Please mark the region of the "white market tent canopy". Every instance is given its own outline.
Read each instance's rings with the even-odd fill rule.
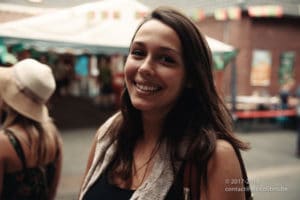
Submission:
[[[135,0],[104,0],[102,1],[89,3],[63,10],[19,20],[0,24],[0,39],[6,44],[21,44],[26,48],[33,48],[39,51],[47,51],[52,50],[61,53],[67,52],[76,54],[87,53],[122,53],[126,54],[132,37],[136,28],[141,21],[144,14],[149,12],[149,8]],[[208,43],[213,52],[232,52],[236,49],[229,45],[209,37],[207,37]]]

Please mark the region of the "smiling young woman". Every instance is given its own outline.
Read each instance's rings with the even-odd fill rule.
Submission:
[[[151,20],[146,23],[140,28],[132,42],[130,49],[129,55],[125,64],[125,80],[129,95],[133,106],[142,111],[144,115],[148,112],[155,112],[160,116],[166,114],[174,104],[180,94],[185,83],[184,84],[185,73],[181,50],[181,43],[176,33],[173,29],[157,20]]]
[[[248,190],[246,183],[247,179],[242,159],[240,155],[240,149],[247,149],[248,145],[237,138],[232,132],[231,116],[222,100],[218,95],[213,81],[211,52],[205,39],[191,20],[180,12],[170,8],[157,8],[148,15],[137,29],[132,39],[124,70],[125,80],[125,86],[122,97],[121,110],[114,115],[97,131],[88,160],[86,173],[83,181],[79,199],[127,199],[159,200],[168,199],[172,200],[181,199],[223,199],[238,200],[246,198],[244,190]],[[187,166],[192,166],[188,177],[193,184],[186,187],[184,183],[184,176]],[[233,186],[238,189],[228,189],[228,180],[243,180]]]

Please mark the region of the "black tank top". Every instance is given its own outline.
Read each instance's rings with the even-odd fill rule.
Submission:
[[[136,190],[124,189],[120,188],[108,182],[108,173],[106,169],[105,171],[88,190],[83,198],[83,200],[94,200],[98,199],[105,200],[110,200],[114,199],[119,200],[129,200],[134,192]],[[183,187],[177,185],[178,183],[179,182],[175,181],[167,194],[165,200],[182,200],[183,194],[181,188]],[[182,173],[179,173],[180,177],[177,178],[182,178]]]
[[[135,190],[123,189],[118,187],[108,182],[108,174],[106,169],[105,171],[97,180],[87,192],[84,197],[83,199],[86,200],[94,200],[98,199],[105,200],[110,200],[114,199],[119,200],[129,200],[132,195],[134,191]]]
[[[44,200],[48,199],[49,192],[48,188],[52,183],[54,179],[55,169],[56,171],[55,165],[55,161],[54,161],[47,165],[43,166],[39,166],[32,168],[28,168],[23,150],[20,142],[13,132],[9,129],[5,129],[4,132],[8,137],[22,163],[22,170],[15,172],[8,173],[4,174],[2,193],[0,196],[0,199],[9,200],[16,200],[14,199],[23,200],[39,200],[43,199]]]

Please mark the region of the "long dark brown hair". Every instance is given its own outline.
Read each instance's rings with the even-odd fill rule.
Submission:
[[[205,38],[193,22],[187,17],[181,13],[171,8],[161,7],[154,10],[149,14],[138,28],[136,33],[145,22],[153,19],[157,20],[170,27],[176,32],[181,42],[184,63],[186,74],[187,87],[184,88],[175,105],[167,115],[164,122],[161,138],[167,142],[174,170],[174,165],[175,161],[186,161],[191,162],[197,167],[199,176],[198,182],[200,185],[202,179],[207,186],[207,165],[216,146],[217,139],[223,139],[231,143],[234,148],[244,150],[248,148],[248,144],[241,142],[233,133],[231,115],[226,106],[218,94],[214,83],[212,69],[212,55]],[[127,90],[125,85],[121,101],[121,113],[115,120],[110,130],[114,135],[117,140],[117,151],[112,169],[112,171],[119,169],[117,173],[124,180],[130,180],[134,146],[143,132],[143,128],[140,111],[133,107]],[[180,156],[178,148],[185,137],[189,138],[189,147],[187,152],[184,156]],[[173,175],[176,176],[176,170]]]
[[[9,129],[10,126],[17,124],[21,126],[26,132],[28,134],[30,150],[31,154],[35,159],[36,164],[40,166],[47,164],[54,160],[59,149],[59,144],[61,141],[58,130],[52,120],[46,121],[41,123],[24,116],[19,113],[12,108],[8,106],[7,115],[11,117],[4,122],[3,129]]]

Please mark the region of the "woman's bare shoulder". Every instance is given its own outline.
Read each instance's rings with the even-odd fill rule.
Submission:
[[[236,153],[234,148],[228,141],[222,140],[217,140],[216,147],[211,158],[208,163],[208,170],[207,174],[208,182],[208,188],[207,192],[208,199],[233,199],[231,200],[240,199],[244,199],[244,192],[235,192],[232,188],[233,187],[238,189],[243,187],[242,180],[242,175],[239,160]],[[234,181],[236,180],[241,180],[238,182]],[[230,188],[230,192],[229,193],[228,188]],[[236,184],[230,184],[234,182]],[[237,191],[242,191],[241,189]]]
[[[237,168],[235,167],[240,167],[239,161],[237,155],[233,146],[228,141],[220,139],[218,139],[216,143],[216,147],[211,158],[209,162],[209,168],[211,167],[215,169],[218,168],[226,170],[226,171],[231,169],[232,170]]]
[[[9,140],[7,135],[4,132],[4,130],[0,130],[0,160],[2,160],[6,158],[8,154],[7,152],[12,148]]]
[[[216,149],[215,153],[218,155],[219,154],[225,155],[223,154],[235,154],[235,151],[232,145],[233,144],[231,144],[227,141],[222,139],[218,139],[216,145]]]

